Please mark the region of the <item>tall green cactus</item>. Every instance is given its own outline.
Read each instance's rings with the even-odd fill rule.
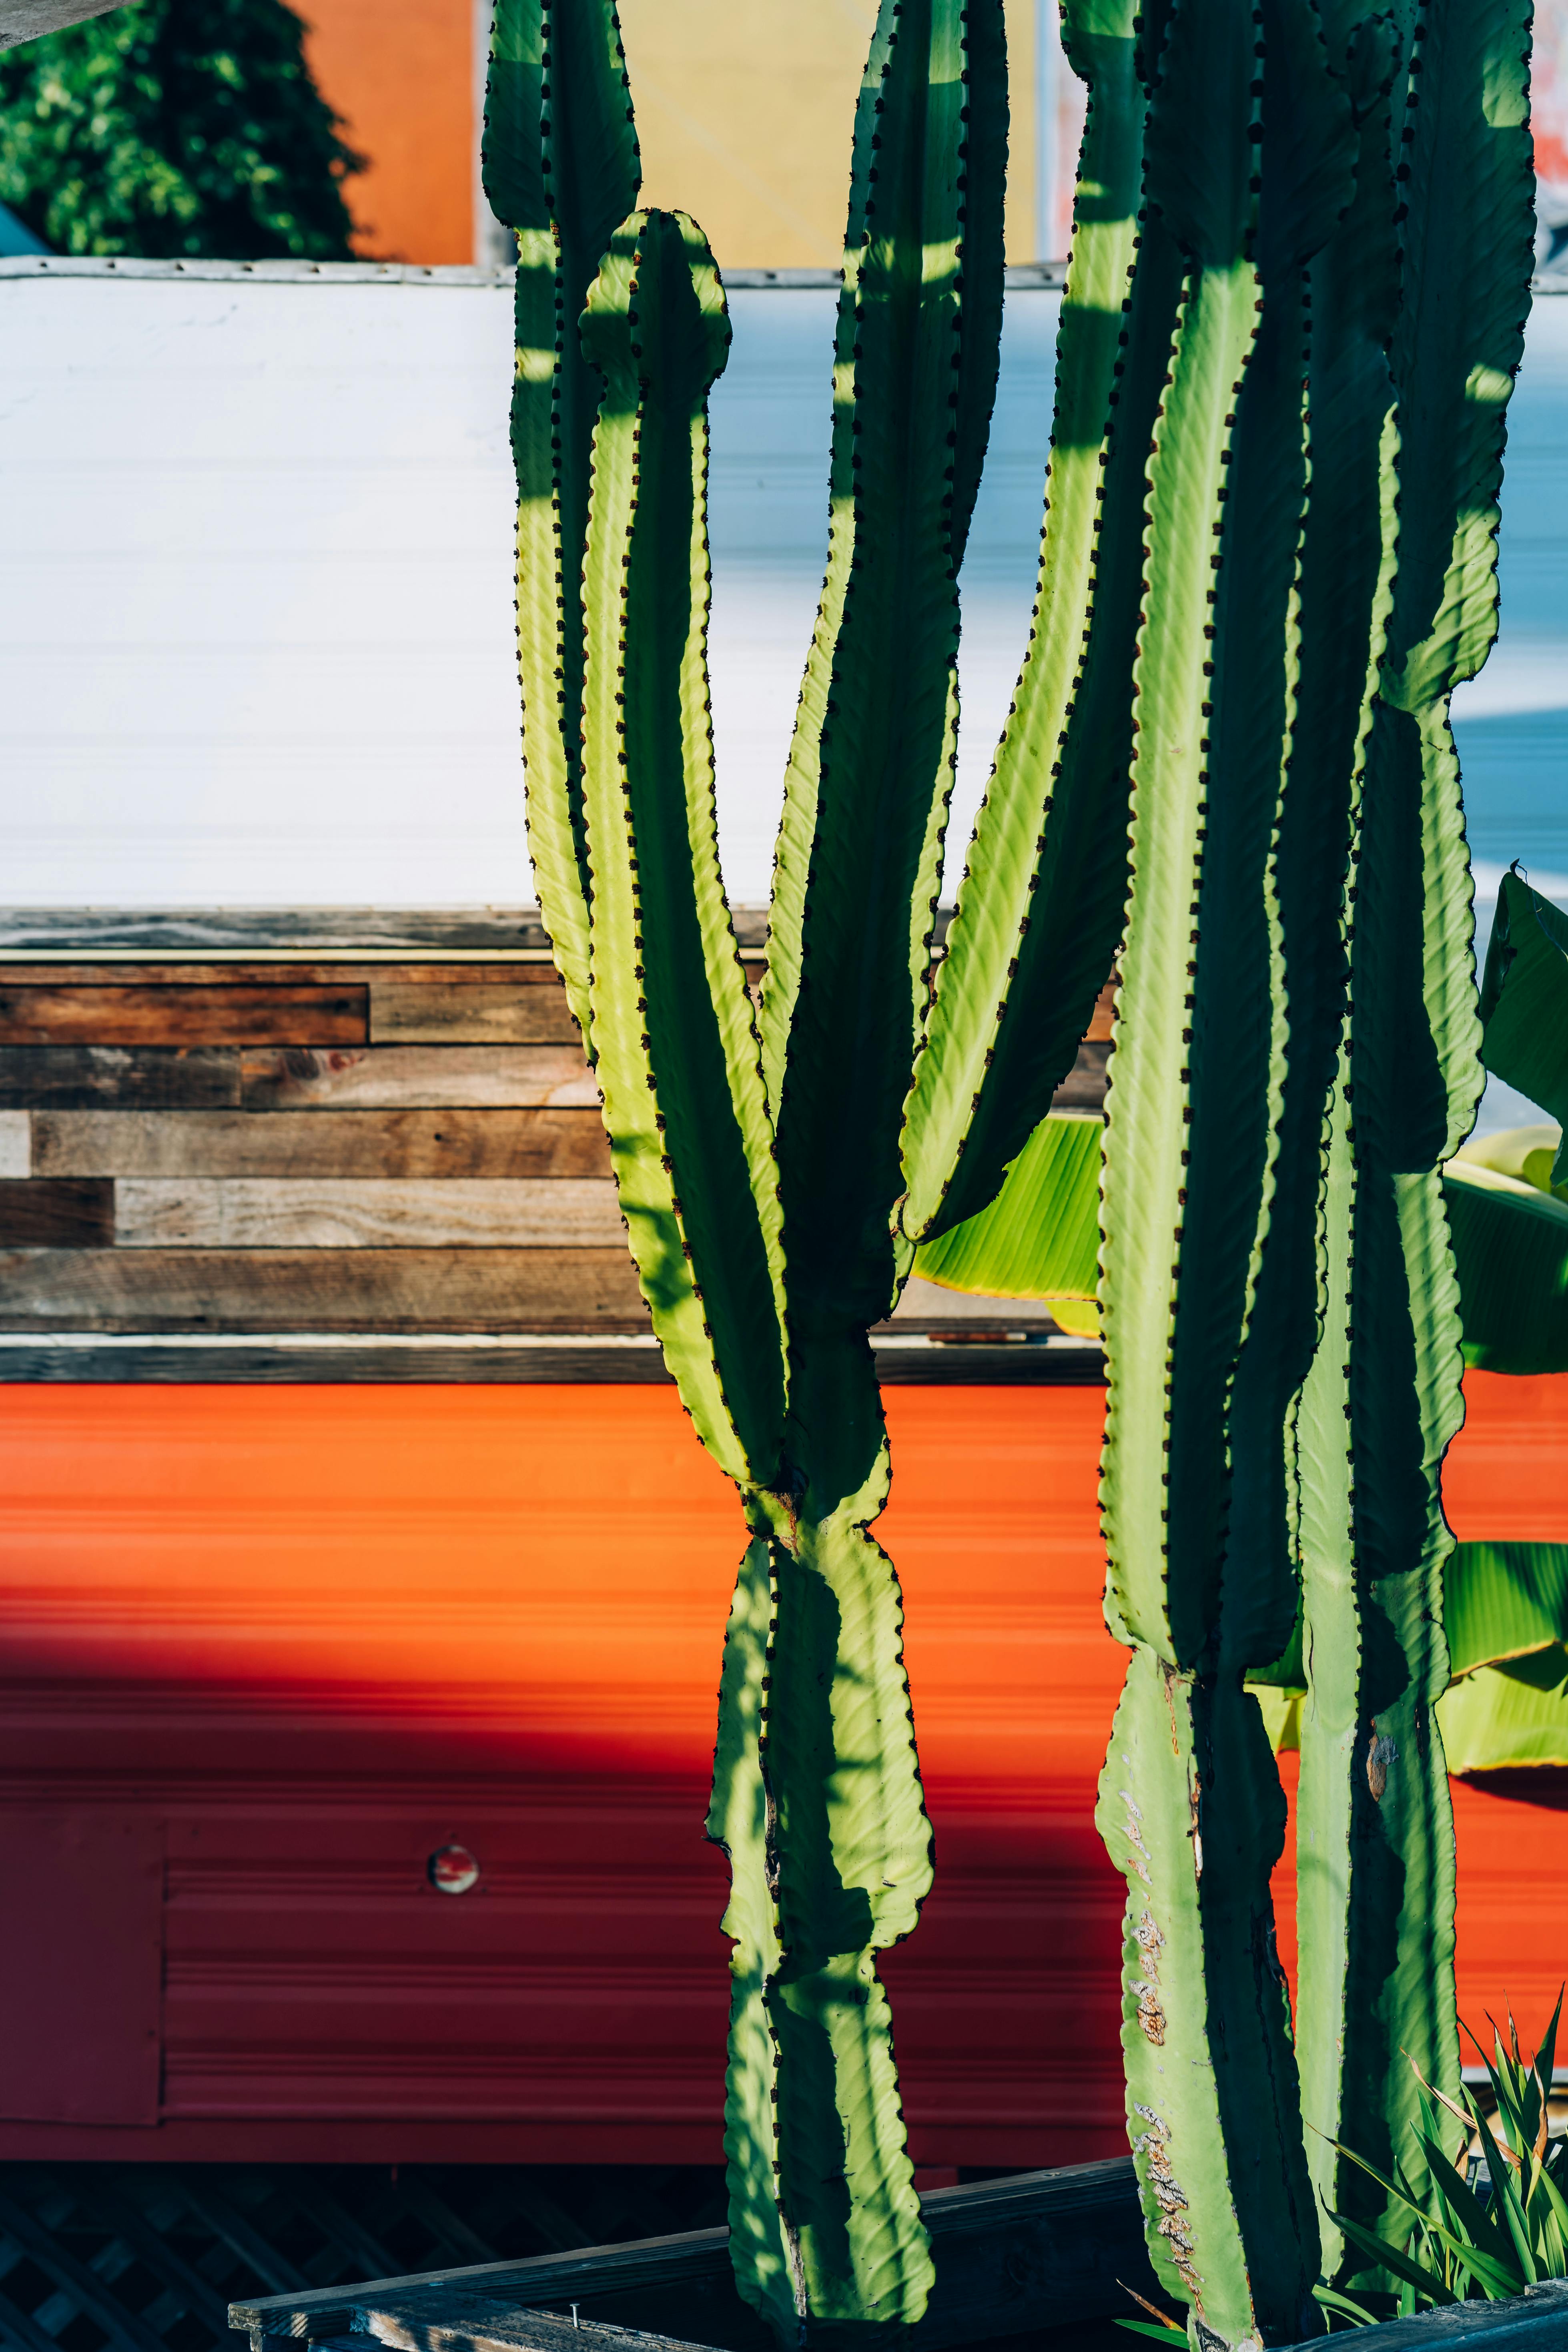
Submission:
[[[1190,273],[1151,471],[1130,894],[1108,1117],[1101,1297],[1111,1395],[1104,1482],[1112,1623],[1135,1647],[1102,1786],[1101,1825],[1130,1881],[1124,2036],[1134,2137],[1157,2258],[1207,2336],[1232,2343],[1310,2333],[1317,2202],[1383,2221],[1329,2141],[1415,2167],[1410,2053],[1435,2082],[1455,2076],[1452,1831],[1433,1702],[1444,1687],[1438,1464],[1458,1421],[1458,1332],[1437,1169],[1468,1128],[1479,1087],[1466,857],[1446,697],[1489,643],[1502,406],[1519,355],[1531,249],[1522,10],[1434,2],[1415,25],[1325,7],[1322,35],[1277,4],[1257,16],[1261,74],[1242,91],[1247,14],[1179,5],[1152,105],[1146,193],[1184,247]],[[1301,1979],[1294,2056],[1274,1958],[1268,1876],[1283,1844],[1284,1807],[1243,1675],[1283,1649],[1298,1601],[1308,1666],[1298,1843]],[[1246,95],[1261,107],[1256,173],[1245,175]]]
[[[707,677],[707,395],[729,350],[724,293],[701,233],[681,214],[640,211],[627,80],[608,0],[499,0],[484,151],[490,201],[518,229],[519,626],[531,846],[557,960],[598,1072],[627,1235],[657,1332],[699,1435],[737,1486],[750,1529],[725,1643],[710,1832],[730,1853],[732,2000],[725,2123],[736,2277],[786,2343],[815,2324],[918,2319],[931,2284],[876,1955],[912,1929],[931,1875],[892,1566],[871,1535],[891,1470],[868,1328],[889,1310],[919,1246],[982,1216],[1049,1105],[1112,959],[1121,972],[1106,1158],[1101,1293],[1111,1391],[1103,1486],[1112,1625],[1133,1651],[1101,1789],[1100,1824],[1128,1882],[1124,2018],[1131,2124],[1154,2259],[1206,2346],[1284,2340],[1313,2331],[1320,2191],[1349,2195],[1305,2123],[1362,2144],[1399,2129],[1401,2037],[1437,2081],[1449,2063],[1446,1784],[1429,1705],[1444,1659],[1431,1598],[1446,1546],[1434,1478],[1456,1409],[1458,1360],[1437,1175],[1473,1102],[1468,883],[1446,697],[1489,642],[1500,431],[1529,260],[1521,0],[1357,18],[1348,0],[1068,0],[1063,38],[1089,92],[1033,630],[940,967],[930,953],[957,726],[958,575],[984,451],[998,357],[1006,102],[1002,0],[882,0],[857,118],[834,370],[829,561],[788,764],[761,1017],[754,1021],[718,866]],[[1303,1735],[1300,2015],[1293,2041],[1268,1902],[1285,1807],[1247,1673],[1275,1660],[1301,1622],[1311,1685]],[[1484,301],[1450,299],[1458,268],[1485,280]]]
[[[1532,244],[1527,0],[1436,1],[1397,29],[1388,150],[1394,178],[1395,303],[1388,348],[1396,425],[1384,443],[1386,635],[1374,635],[1344,925],[1351,981],[1326,1139],[1324,1338],[1304,1391],[1295,1442],[1301,1466],[1305,1661],[1299,1850],[1302,1920],[1300,2032],[1312,2093],[1313,2171],[1326,2205],[1379,2227],[1387,2217],[1375,2185],[1334,2156],[1330,2137],[1421,2177],[1413,2061],[1430,2081],[1457,2091],[1458,2055],[1453,1983],[1454,1841],[1445,1759],[1433,1709],[1449,1677],[1442,1628],[1443,1566],[1452,1548],[1437,1486],[1442,1454],[1461,1420],[1458,1302],[1439,1171],[1470,1127],[1482,1082],[1471,940],[1471,885],[1447,697],[1485,658],[1496,628],[1495,548],[1506,402],[1521,353]],[[1363,2259],[1332,2246],[1342,2276],[1363,2276]]]

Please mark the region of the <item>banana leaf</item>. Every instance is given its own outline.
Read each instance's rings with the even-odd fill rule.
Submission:
[[[1094,1303],[1099,1275],[1101,1120],[1093,1114],[1049,1113],[1009,1168],[1003,1188],[987,1207],[916,1251],[914,1273],[957,1291],[1046,1301],[1065,1328],[1093,1333],[1100,1328]]]
[[[1438,1702],[1437,1716],[1450,1772],[1464,1773],[1504,1767],[1568,1765],[1568,1647],[1554,1643],[1530,1655],[1460,1676]]]
[[[1480,1368],[1521,1375],[1568,1370],[1568,1185],[1560,1198],[1546,1189],[1558,1130],[1546,1125],[1518,1129],[1470,1144],[1445,1169],[1445,1191],[1460,1286],[1466,1362]],[[1045,1301],[1064,1328],[1093,1337],[1100,1329],[1096,1296],[1100,1239],[1100,1167],[1103,1124],[1093,1115],[1050,1113],[1037,1129],[991,1205],[916,1252],[915,1273],[961,1292]]]
[[[1460,1287],[1464,1353],[1468,1365],[1510,1374],[1525,1375],[1568,1370],[1568,1204],[1520,1177],[1503,1174],[1468,1156],[1449,1161],[1444,1171],[1444,1188]]]
[[[1540,1542],[1461,1542],[1446,1567],[1444,1617],[1452,1674],[1458,1677],[1479,1667],[1500,1664],[1568,1641],[1568,1545]]]
[[[1482,982],[1480,1008],[1484,1029],[1482,1057],[1488,1069],[1550,1112],[1562,1127],[1568,1119],[1568,916],[1531,887],[1515,869],[1503,877]],[[1552,1174],[1553,1182],[1568,1182],[1568,1151],[1560,1141]]]
[[[1551,1172],[1561,1141],[1561,1129],[1553,1123],[1543,1122],[1471,1139],[1457,1156],[1459,1160],[1528,1182],[1538,1190],[1568,1201],[1568,1184],[1553,1185]]]

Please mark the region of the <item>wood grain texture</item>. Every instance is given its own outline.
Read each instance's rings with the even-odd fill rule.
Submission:
[[[24,1112],[0,1113],[0,1174],[57,1176],[480,1179],[609,1177],[611,1166],[607,1139],[597,1110],[542,1108],[510,1110],[315,1111],[308,1113],[39,1111],[30,1121]]]
[[[232,1250],[277,1249],[358,1250],[367,1248],[615,1248],[625,1241],[613,1180],[474,1180],[207,1179],[119,1179],[114,1185],[113,1238],[121,1247]],[[72,1190],[71,1179],[56,1185],[0,1186],[0,1239],[5,1238],[5,1195]]]
[[[213,1046],[260,1044],[325,1046],[363,1045],[368,1037],[368,991],[363,985],[309,986],[284,980],[264,985],[247,982],[202,987],[181,984],[72,986],[52,980],[24,986],[0,986],[0,1045],[197,1045]]]
[[[32,1172],[31,1119],[26,1110],[0,1110],[0,1178],[8,1179],[25,1178]]]
[[[237,1051],[222,1048],[162,1049],[93,1045],[0,1046],[0,1108],[72,1108],[205,1109],[240,1107],[241,1066]]]
[[[336,989],[348,984],[365,985],[390,976],[417,985],[560,986],[559,977],[549,959],[518,958],[509,961],[426,961],[300,959],[199,961],[161,959],[110,961],[14,961],[0,955],[0,987],[119,987],[141,980],[169,985],[209,987],[306,985]]]
[[[618,1339],[476,1339],[472,1335],[408,1339],[380,1335],[304,1341],[297,1335],[197,1336],[69,1335],[0,1336],[0,1385],[61,1383],[323,1386],[395,1383],[485,1385],[671,1384],[660,1351],[632,1334]],[[889,1345],[877,1343],[875,1359],[881,1385],[998,1388],[1099,1385],[1104,1381],[1103,1357],[1097,1345],[1057,1349],[1034,1344]]]
[[[648,1323],[629,1255],[621,1249],[462,1249],[187,1251],[140,1249],[11,1251],[0,1253],[0,1327],[11,1332],[75,1330],[125,1331],[547,1330],[641,1329]]]
[[[399,976],[370,983],[370,1040],[375,1044],[577,1045],[579,1034],[561,983],[552,987],[470,982],[431,985]]]
[[[520,1108],[536,1106],[597,1108],[599,1092],[577,1046],[383,1046],[353,1051],[258,1050],[244,1055],[243,1102],[251,1110],[369,1108]]]
[[[112,1244],[115,1239],[113,1184],[98,1179],[67,1179],[51,1181],[0,1180],[0,1248],[102,1248]]]
[[[548,961],[550,943],[537,908],[415,910],[325,907],[225,909],[0,908],[0,954],[10,960],[43,955],[81,958],[109,954],[156,961],[216,955],[267,959],[273,956],[351,957],[370,953],[403,961],[456,955],[530,956]],[[767,908],[741,906],[732,910],[739,943],[754,950],[766,947]],[[937,937],[944,936],[951,910],[937,914]]]

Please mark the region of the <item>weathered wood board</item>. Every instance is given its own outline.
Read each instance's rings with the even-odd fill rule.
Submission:
[[[0,1180],[0,1248],[90,1248],[111,1245],[116,1238],[114,1186],[105,1180],[71,1178],[56,1180]]]
[[[73,1045],[69,1046],[0,1046],[0,1108],[101,1108],[161,1109],[238,1108],[241,1099],[238,1051],[220,1048],[165,1048]]]
[[[169,1113],[46,1111],[24,1112],[0,1112],[0,1175],[143,1177],[453,1180],[609,1177],[609,1147],[597,1109],[545,1108],[499,1110],[451,1109],[271,1112],[263,1118],[241,1111]]]
[[[618,2325],[741,2352],[773,2352],[770,2330],[736,2292],[722,2228],[643,2242],[233,2304],[230,2326],[249,2331],[254,2352],[289,2341],[371,2337],[405,2352],[442,2352],[448,2343],[523,2345],[525,2330],[552,2310],[589,2326]],[[1147,2260],[1131,2160],[1118,2158],[930,2191],[921,2200],[936,2263],[936,2283],[925,2319],[905,2331],[910,2352],[930,2351],[1135,2311],[1125,2288],[1157,2294]]]
[[[516,1108],[538,1105],[598,1108],[598,1090],[578,1045],[388,1045],[354,1051],[257,1050],[244,1055],[241,1097],[248,1109],[331,1108]]]
[[[247,1249],[484,1248],[614,1248],[622,1243],[624,1229],[613,1180],[210,1179],[190,1178],[123,1178],[113,1186],[112,1237],[122,1248]],[[6,1234],[8,1195],[99,1192],[110,1188],[93,1180],[61,1180],[58,1182],[0,1187],[0,1238]]]
[[[23,1179],[34,1172],[32,1131],[29,1116],[25,1110],[0,1110],[0,1179]],[[80,1173],[108,1172],[95,1170],[69,1170],[58,1172]]]
[[[520,989],[510,982],[449,982],[438,985],[398,978],[373,981],[369,992],[370,1038],[376,1044],[577,1044],[578,1032],[561,987]]]
[[[133,1331],[540,1330],[638,1329],[648,1323],[631,1262],[624,1246],[612,1249],[45,1249],[0,1252],[0,1309],[5,1329]]]
[[[116,1378],[113,1340],[340,1333],[366,1378],[365,1347],[424,1335],[647,1335],[649,1322],[626,1248],[595,1078],[531,911],[451,916],[59,913],[0,911],[0,1340],[13,1343],[0,1379],[70,1377],[72,1335],[106,1343],[82,1378]],[[904,1300],[896,1328],[952,1338],[1051,1331],[1043,1310],[975,1300],[920,1286]],[[1089,1110],[1103,1100],[1110,1009],[1108,989],[1058,1101]],[[954,1377],[956,1353],[915,1349],[890,1378]],[[241,1349],[215,1378],[287,1378],[271,1357],[253,1364]],[[763,927],[750,916],[741,928],[748,982],[759,984]],[[203,1377],[153,1350],[127,1378]],[[547,1378],[547,1365],[496,1373],[481,1348],[470,1377]],[[602,1377],[647,1378],[641,1361],[617,1374],[590,1350],[582,1360]],[[1065,1377],[1037,1356],[1022,1378]],[[416,1376],[395,1352],[384,1377]],[[348,1355],[322,1378],[353,1378]],[[457,1377],[438,1352],[429,1377]]]
[[[264,985],[119,984],[100,987],[63,984],[0,985],[0,1045],[205,1045],[263,1044],[324,1046],[364,1044],[369,1034],[369,990],[358,985],[311,986],[291,982]]]

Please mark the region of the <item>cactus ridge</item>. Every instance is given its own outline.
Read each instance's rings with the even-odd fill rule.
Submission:
[[[728,1473],[748,1486],[775,1477],[783,1436],[785,1362],[780,1213],[755,1028],[718,863],[706,649],[709,579],[706,520],[707,394],[728,355],[730,328],[721,286],[700,232],[680,214],[637,212],[615,232],[583,313],[583,345],[605,385],[595,437],[584,578],[587,625],[583,763],[593,925],[590,999],[613,1160],[634,1261],[668,1362],[703,1441]]]
[[[589,995],[589,900],[581,769],[584,651],[583,568],[586,536],[590,446],[600,389],[581,352],[577,320],[613,232],[636,204],[641,171],[617,16],[611,0],[495,0],[481,152],[482,180],[490,206],[518,236],[511,437],[518,491],[517,614],[529,846],[542,908],[573,1013],[593,1055]]]
[[[1058,345],[1056,399],[1040,560],[1029,642],[971,845],[906,1108],[901,1149],[905,1185],[901,1231],[913,1243],[952,1230],[992,1199],[1069,1066],[1117,946],[1126,887],[1128,769],[1131,726],[1127,684],[1142,589],[1137,514],[1179,287],[1179,257],[1162,226],[1141,215],[1141,185],[1146,98],[1134,66],[1132,4],[1067,6],[1062,31],[1072,68],[1089,85],[1071,254]]]
[[[1452,1969],[1453,1832],[1446,1767],[1433,1707],[1448,1676],[1441,1612],[1442,1568],[1453,1544],[1440,1507],[1440,1462],[1462,1416],[1458,1294],[1438,1171],[1471,1125],[1481,1080],[1471,938],[1469,872],[1447,697],[1484,659],[1496,628],[1495,544],[1507,394],[1520,359],[1531,254],[1526,9],[1513,0],[1467,9],[1437,1],[1396,23],[1389,89],[1396,301],[1387,303],[1385,251],[1370,244],[1344,257],[1346,281],[1361,268],[1367,317],[1383,316],[1394,404],[1382,430],[1384,551],[1378,605],[1387,623],[1364,703],[1343,932],[1350,978],[1324,1140],[1321,1276],[1325,1328],[1303,1390],[1299,1426],[1304,1653],[1300,1797],[1301,1972],[1298,2022],[1307,2120],[1373,2158],[1419,2164],[1410,2060],[1452,2093],[1459,2064]],[[1323,2203],[1377,2229],[1386,2221],[1382,2193],[1315,2139],[1309,2155]],[[1366,2276],[1364,2262],[1328,2230],[1324,2268],[1342,2279]],[[1372,82],[1380,69],[1364,30],[1350,43],[1347,73]],[[1463,284],[1464,305],[1434,299],[1433,289]]]
[[[889,0],[880,16],[857,114],[856,158],[837,334],[828,566],[786,773],[763,1005],[763,1059],[776,1122],[788,1247],[797,1270],[791,1307],[865,1326],[889,1310],[900,1276],[888,1213],[902,1190],[897,1142],[911,1060],[926,1012],[930,953],[957,738],[958,572],[998,368],[1002,260],[1000,200],[1006,116],[1001,10],[994,0]]]

